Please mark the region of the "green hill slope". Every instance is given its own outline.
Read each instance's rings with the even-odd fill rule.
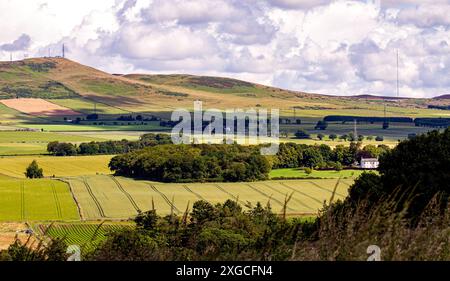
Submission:
[[[169,112],[176,108],[192,108],[194,100],[202,100],[205,108],[251,108],[257,107],[280,108],[282,115],[293,115],[295,106],[297,116],[318,118],[329,115],[384,116],[384,104],[382,100],[368,96],[356,97],[337,97],[289,91],[228,78],[186,75],[142,75],[138,74],[122,75],[114,75],[62,58],[38,58],[12,62],[0,62],[0,99],[23,97],[43,98],[86,114],[91,113],[95,105],[100,114],[124,114],[132,112]],[[446,116],[447,112],[442,110],[428,109],[427,105],[433,101],[424,99],[388,100],[387,114],[391,116],[426,117]],[[6,109],[0,109],[0,114],[6,115]],[[449,100],[442,100],[443,104]]]

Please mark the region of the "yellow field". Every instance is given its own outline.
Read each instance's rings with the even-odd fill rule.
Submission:
[[[97,176],[75,177],[65,179],[69,184],[80,207],[82,218],[86,220],[107,219],[126,219],[135,216],[139,210],[146,211],[154,207],[159,215],[166,215],[172,212],[181,215],[189,205],[191,210],[193,203],[199,200],[205,200],[213,204],[222,203],[229,199],[239,202],[244,209],[255,206],[259,202],[265,206],[269,204],[274,212],[282,213],[285,200],[288,196],[292,195],[286,210],[287,214],[294,216],[303,215],[316,215],[323,206],[325,201],[329,202],[338,179],[308,180],[295,180],[271,181],[248,183],[204,183],[168,184],[136,180],[127,178],[99,175]],[[336,190],[335,199],[342,199],[346,197],[348,188],[353,179],[347,179],[346,182],[340,182]]]
[[[33,160],[37,161],[39,166],[44,169],[44,176],[47,177],[78,176],[83,175],[110,174],[111,172],[108,167],[108,163],[113,156],[107,155],[103,156],[84,156],[64,157],[42,156],[29,156],[7,157],[0,157],[0,174],[18,178],[25,178],[24,173],[27,167]]]

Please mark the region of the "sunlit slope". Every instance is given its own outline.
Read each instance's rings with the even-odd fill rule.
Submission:
[[[171,111],[176,108],[192,108],[194,100],[202,100],[205,108],[249,108],[264,107],[281,109],[282,115],[293,115],[295,106],[297,116],[322,117],[326,115],[384,116],[384,101],[369,96],[357,97],[337,97],[290,91],[229,78],[186,75],[142,75],[138,74],[122,75],[114,75],[62,58],[38,58],[14,62],[0,62],[0,99],[24,97],[42,98],[83,113],[91,112],[95,103],[100,114],[121,114],[133,112],[162,112]],[[387,110],[387,116],[431,117],[436,116],[446,116],[446,111],[428,109],[427,104],[432,101],[421,99],[389,100]],[[5,119],[11,113],[1,108],[0,115]],[[341,93],[346,96],[352,93]]]

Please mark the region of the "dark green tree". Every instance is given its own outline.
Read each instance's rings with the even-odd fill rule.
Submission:
[[[26,177],[32,179],[39,178],[43,178],[43,170],[41,167],[40,169],[36,160],[33,160],[27,168],[25,174]]]

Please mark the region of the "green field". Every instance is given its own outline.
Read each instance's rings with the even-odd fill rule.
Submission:
[[[307,174],[303,169],[295,168],[287,168],[283,169],[276,169],[271,171],[269,175],[270,178],[280,178],[284,177],[289,178],[326,178],[330,179],[337,178],[353,178],[357,177],[365,171],[361,170],[345,170],[339,171],[329,170],[325,171],[313,170],[311,174]]]
[[[83,142],[96,141],[101,140],[94,137],[78,135],[62,134],[46,132],[39,132],[17,131],[0,131],[0,143],[46,143],[54,141],[65,142]]]
[[[201,183],[179,184],[167,184],[144,181],[139,181],[127,178],[104,176],[93,176],[66,178],[65,180],[69,183],[80,206],[83,219],[91,220],[96,219],[127,219],[137,214],[137,210],[146,211],[154,207],[160,215],[166,215],[172,213],[181,214],[196,201],[205,200],[214,204],[223,202],[228,199],[236,200],[244,206],[254,206],[260,201],[264,206],[269,202],[274,212],[281,214],[286,196],[294,194],[288,205],[287,213],[291,215],[314,215],[323,207],[323,203],[331,198],[332,192],[337,183],[336,179],[293,180],[246,183]],[[335,199],[344,198],[347,193],[347,189],[354,179],[350,179],[345,181],[341,181],[337,189]]]
[[[76,245],[80,246],[83,252],[87,252],[94,248],[99,243],[105,239],[108,233],[126,228],[131,228],[133,224],[125,223],[105,223],[101,224],[95,223],[78,223],[64,224],[58,223],[49,225],[43,224],[39,224],[33,227],[42,235],[46,235],[48,237],[56,239],[56,238],[63,239],[67,245]]]
[[[113,156],[103,155],[97,156],[83,156],[65,157],[43,156],[28,156],[6,157],[0,157],[0,174],[18,178],[25,178],[24,173],[26,168],[33,160],[37,161],[39,166],[44,169],[44,176],[48,177],[57,176],[55,177],[69,176],[90,175],[94,175],[98,173],[103,174],[109,174],[111,173],[108,167],[108,163]]]
[[[81,132],[62,132],[59,134],[66,134],[83,136],[90,137],[103,140],[121,140],[125,139],[129,141],[134,141],[139,140],[140,136],[149,132],[141,131],[93,131],[85,132],[87,131]]]
[[[43,179],[35,180],[28,180],[0,179],[0,221],[22,221],[45,220],[58,220],[62,221],[79,220],[79,216],[76,205],[69,190],[68,185],[60,181]]]
[[[0,155],[2,156],[23,155],[33,155],[46,154],[47,152],[47,143],[0,143]]]
[[[148,125],[87,125],[65,124],[25,124],[20,126],[24,128],[37,129],[50,132],[65,132],[102,131],[154,131],[163,130],[164,128],[159,126],[159,122],[148,122]],[[123,122],[126,124],[129,122]]]
[[[73,109],[75,111],[86,114],[90,114],[94,112],[94,110],[99,114],[107,115],[122,114],[130,114],[130,112],[123,110],[119,108],[110,106],[105,104],[91,101],[87,99],[75,98],[73,99],[48,99],[48,101],[61,106]]]
[[[103,139],[90,136],[76,135],[42,132],[14,131],[0,131],[0,155],[4,156],[9,155],[24,155],[47,154],[47,144],[52,141],[68,142],[75,143],[95,141],[102,141]]]

